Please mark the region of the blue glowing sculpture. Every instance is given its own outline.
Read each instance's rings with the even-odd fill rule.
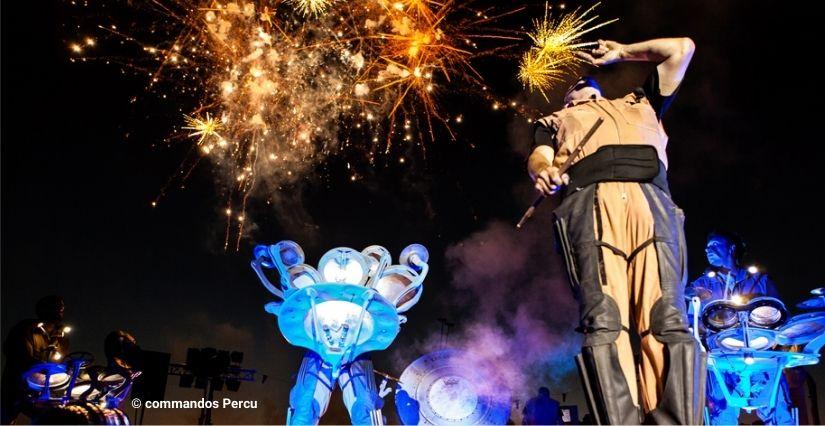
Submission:
[[[304,252],[296,242],[282,241],[273,245],[255,247],[252,267],[265,287],[280,300],[267,303],[264,310],[278,317],[279,330],[289,343],[309,350],[303,361],[298,381],[290,396],[290,409],[287,424],[316,424],[326,409],[333,385],[337,380],[344,391],[344,399],[354,423],[381,424],[380,400],[377,396],[371,362],[363,354],[385,349],[393,342],[406,318],[401,313],[411,308],[420,298],[424,279],[428,271],[428,251],[416,243],[402,250],[399,265],[391,265],[390,253],[382,246],[370,246],[360,252],[344,247],[332,249],[322,256],[317,269],[305,263]],[[278,285],[272,284],[265,270],[275,270],[279,276]]]
[[[798,315],[790,318],[784,304],[775,298],[759,297],[745,303],[741,300],[720,300],[709,303],[702,311],[701,321],[708,333],[705,344],[709,353],[708,370],[718,391],[724,398],[728,408],[736,408],[735,413],[719,413],[712,419],[709,412],[708,424],[736,423],[739,408],[747,411],[763,410],[785,416],[787,422],[799,421],[795,410],[780,403],[782,371],[786,368],[817,364],[820,357],[819,353],[825,342],[825,312],[817,312]],[[698,339],[699,317],[697,313],[694,317],[694,327]],[[699,298],[693,298],[694,312],[698,312]],[[802,349],[790,351],[792,347]]]

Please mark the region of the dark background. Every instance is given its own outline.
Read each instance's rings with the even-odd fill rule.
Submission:
[[[312,264],[330,247],[382,244],[396,254],[409,242],[421,242],[430,248],[432,269],[426,291],[393,347],[402,352],[414,340],[438,332],[437,317],[449,317],[459,324],[466,311],[447,308],[449,301],[467,296],[453,288],[443,252],[496,219],[514,223],[533,196],[524,169],[527,121],[508,111],[493,112],[482,102],[453,100],[447,107],[465,112],[458,143],[440,139],[429,147],[426,161],[415,157],[404,166],[368,170],[353,184],[336,158],[284,197],[303,204],[308,215],[301,226],[287,225],[263,206],[252,207],[256,228],[237,251],[224,251],[220,201],[208,166],[199,168],[181,191],[174,188],[156,209],[149,205],[183,158],[187,149],[160,144],[188,106],[146,95],[144,79],[98,63],[70,63],[68,46],[76,11],[60,2],[3,2],[2,17],[2,338],[14,323],[33,314],[34,301],[54,292],[67,298],[67,322],[73,326],[73,349],[102,353],[103,336],[115,327],[132,331],[144,348],[171,352],[174,360],[182,360],[188,346],[213,346],[247,352],[246,364],[270,375],[267,384],[244,384],[241,396],[260,400],[263,408],[247,412],[216,412],[216,421],[250,423],[282,421],[289,388],[301,351],[286,344],[262,306],[269,299],[247,266],[253,245],[292,238],[303,245]],[[749,258],[761,264],[774,278],[787,305],[792,306],[824,282],[820,201],[822,186],[819,38],[808,35],[821,24],[821,13],[800,3],[739,1],[607,1],[599,14],[622,20],[596,33],[625,43],[660,36],[691,36],[698,48],[678,97],[665,119],[669,145],[671,191],[685,212],[692,278],[704,269],[703,245],[706,233],[715,228],[732,229],[748,239]],[[615,66],[603,81],[608,96],[620,96],[644,79],[646,67],[635,64]],[[500,95],[525,99],[514,79],[514,63],[485,63],[480,68]],[[195,422],[197,411],[147,412],[147,422]],[[171,379],[167,397],[200,399],[196,390],[178,390]],[[325,422],[347,421],[339,402],[334,401]],[[380,353],[375,358],[377,367],[396,375],[402,372]],[[560,106],[558,100],[549,105],[532,95],[528,102],[548,114]],[[535,1],[521,18],[524,24],[542,12],[542,3]],[[810,369],[822,384],[822,366]],[[568,294],[559,294],[560,303],[573,303]]]

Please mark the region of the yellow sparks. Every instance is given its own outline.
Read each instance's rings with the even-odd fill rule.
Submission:
[[[424,153],[426,140],[437,141],[435,125],[441,123],[450,138],[456,139],[450,127],[462,121],[461,116],[447,111],[439,96],[448,93],[469,93],[491,103],[497,100],[470,62],[476,58],[505,51],[494,46],[478,49],[476,38],[520,41],[516,31],[494,30],[479,25],[480,18],[489,23],[486,15],[461,2],[432,0],[306,0],[223,2],[211,0],[153,0],[160,30],[109,24],[97,27],[105,34],[88,34],[67,47],[77,55],[107,47],[106,38],[116,37],[141,49],[140,59],[124,58],[125,69],[146,70],[153,87],[164,98],[182,94],[196,97],[203,108],[184,116],[183,126],[199,154],[186,159],[179,173],[167,185],[186,179],[204,154],[220,171],[218,177],[227,188],[227,233],[236,228],[239,242],[244,228],[240,223],[247,202],[261,195],[272,196],[265,188],[281,188],[308,175],[330,156],[339,152],[356,155],[372,166],[382,156],[393,156],[412,143]],[[159,33],[177,34],[174,39],[158,40]],[[414,163],[407,152],[397,163]],[[358,170],[353,170],[350,179],[361,180]],[[127,34],[117,28],[129,28],[138,34]],[[350,139],[351,134],[368,135]]]
[[[517,78],[530,90],[540,92],[547,99],[547,92],[557,83],[563,81],[565,73],[565,64],[558,61],[552,57],[546,56],[542,56],[538,50],[530,50],[523,55]]]
[[[318,16],[325,12],[332,2],[332,0],[289,0],[289,2],[294,4],[299,11],[304,15],[311,15]]]
[[[576,51],[596,43],[582,41],[582,37],[586,34],[618,20],[615,19],[600,23],[594,23],[600,16],[590,14],[601,3],[597,3],[579,14],[579,8],[554,20],[549,13],[549,6],[545,10],[545,14],[542,20],[534,20],[534,31],[528,34],[533,43],[531,49],[523,56],[519,72],[519,79],[531,90],[537,90],[547,99],[546,93],[557,83],[563,80],[565,74],[581,61],[575,54]]]
[[[198,144],[201,145],[204,141],[207,138],[214,135],[220,138],[220,136],[217,132],[222,128],[221,122],[216,119],[211,117],[207,111],[205,118],[194,117],[188,115],[184,115],[184,119],[188,125],[181,128],[194,131],[187,136],[192,137],[199,137]],[[208,147],[203,151],[207,153],[209,152]]]

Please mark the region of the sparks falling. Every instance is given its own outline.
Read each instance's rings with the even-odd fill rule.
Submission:
[[[179,135],[195,141],[200,155],[183,164],[182,179],[204,157],[225,176],[226,210],[238,213],[227,216],[227,244],[233,228],[238,242],[243,233],[248,199],[257,195],[269,195],[313,173],[326,158],[346,152],[360,155],[368,168],[384,157],[401,155],[416,147],[423,155],[426,143],[439,139],[441,128],[447,137],[455,138],[451,125],[461,123],[461,112],[444,111],[440,96],[451,92],[474,93],[496,105],[510,104],[491,100],[490,92],[471,62],[477,56],[490,53],[477,45],[476,38],[502,42],[490,49],[503,49],[502,43],[514,43],[519,39],[513,31],[484,32],[492,17],[453,1],[411,0],[293,0],[279,1],[151,0],[146,6],[157,19],[151,30],[141,34],[136,24],[99,23],[95,49],[99,51],[106,40],[139,47],[144,56],[115,61],[149,76],[150,91],[164,97],[192,98],[200,107],[185,114]],[[69,47],[82,60],[94,59],[78,43]],[[385,164],[401,164],[405,162],[380,160]]]
[[[545,6],[545,14],[542,20],[534,20],[534,30],[528,34],[533,43],[532,47],[522,58],[518,76],[521,82],[529,89],[533,91],[539,91],[547,100],[547,92],[551,90],[555,84],[563,80],[563,76],[577,65],[581,60],[575,55],[576,51],[596,43],[581,41],[584,35],[604,26],[615,22],[619,19],[615,19],[600,23],[594,23],[600,17],[591,13],[600,3],[596,4],[580,13],[578,9],[554,19],[550,14],[550,6]]]

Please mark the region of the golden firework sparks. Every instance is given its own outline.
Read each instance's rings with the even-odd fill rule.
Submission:
[[[548,98],[546,91],[553,87],[557,83],[563,81],[566,74],[565,68],[567,64],[563,63],[564,59],[557,60],[550,56],[542,55],[540,51],[532,49],[525,53],[522,59],[518,75],[520,81],[531,91],[539,91],[547,100]]]
[[[591,14],[600,3],[596,4],[580,13],[578,8],[574,11],[554,19],[550,14],[550,7],[546,5],[543,19],[534,21],[534,30],[528,34],[534,45],[522,58],[519,73],[519,79],[531,90],[537,90],[547,99],[546,93],[557,83],[563,80],[563,75],[581,61],[575,54],[576,51],[597,43],[581,41],[583,36],[606,25],[616,22],[618,19],[594,23],[600,16]]]
[[[325,12],[330,5],[334,0],[289,0],[289,2],[294,4],[299,11],[304,15],[312,15],[317,16]]]
[[[211,136],[216,136],[220,138],[218,131],[222,128],[222,124],[216,119],[211,117],[209,113],[207,112],[204,118],[194,117],[188,115],[184,115],[184,120],[188,125],[181,128],[194,131],[187,136],[194,137],[198,137],[198,144],[202,145],[204,141]]]
[[[473,37],[481,37],[488,17],[471,10],[466,4],[425,0],[356,0],[337,2],[333,0],[292,0],[271,2],[267,0],[150,0],[145,7],[162,18],[144,34],[125,34],[120,28],[142,28],[138,25],[98,25],[104,33],[85,44],[100,50],[109,36],[139,47],[145,55],[141,61],[129,58],[118,62],[149,77],[152,92],[205,106],[183,117],[190,137],[195,138],[200,151],[222,173],[227,202],[225,208],[238,214],[227,215],[227,220],[240,237],[248,220],[245,203],[254,195],[266,195],[268,205],[281,189],[313,174],[319,164],[331,156],[356,153],[372,168],[382,155],[407,153],[412,146],[424,150],[424,132],[435,141],[434,121],[441,122],[452,138],[448,123],[461,123],[461,114],[445,112],[439,94],[457,91],[475,93],[499,106],[512,103],[494,100],[470,61],[486,51],[477,47]],[[183,166],[183,179],[199,161],[200,156]],[[491,38],[519,40],[500,32]],[[78,54],[85,50],[78,44],[69,47]],[[404,164],[387,158],[384,164]]]

